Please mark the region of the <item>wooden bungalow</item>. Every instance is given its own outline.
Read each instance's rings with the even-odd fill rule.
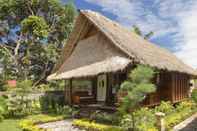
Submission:
[[[155,78],[155,83],[157,86],[156,92],[148,95],[143,103],[146,105],[154,105],[158,104],[163,100],[170,101],[174,103],[182,100],[188,97],[188,93],[190,86],[189,80],[196,75],[195,71],[192,68],[185,64],[174,55],[167,50],[160,47],[142,38],[129,30],[126,29],[115,22],[95,12],[89,11],[81,11],[78,17],[76,20],[74,28],[62,52],[62,55],[55,67],[52,74],[48,76],[48,80],[64,80],[69,81],[65,89],[65,100],[71,104],[79,104],[102,103],[106,105],[114,105],[117,101],[117,93],[121,83],[127,79],[128,72],[139,64],[147,65],[158,70],[159,74]],[[81,90],[72,83],[77,80],[83,81],[88,79],[89,83],[87,90]]]

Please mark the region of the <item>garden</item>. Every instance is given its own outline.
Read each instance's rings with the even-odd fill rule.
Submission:
[[[15,88],[6,87],[8,88],[6,92],[0,96],[0,130],[27,131],[44,131],[49,129],[44,129],[39,126],[45,123],[56,122],[64,120],[72,120],[72,127],[79,130],[100,131],[130,131],[134,130],[139,131],[155,131],[159,130],[158,126],[158,122],[157,118],[156,113],[161,112],[165,114],[163,118],[165,122],[165,128],[168,130],[172,130],[174,126],[178,124],[193,114],[197,112],[197,91],[195,88],[193,91],[191,97],[179,103],[173,105],[169,102],[162,101],[161,104],[153,108],[144,107],[140,107],[140,102],[145,98],[141,98],[148,93],[155,91],[155,86],[150,81],[154,74],[154,70],[148,67],[144,66],[137,66],[130,74],[130,79],[122,83],[119,91],[127,91],[128,95],[124,96],[117,111],[113,113],[109,113],[98,110],[90,114],[89,118],[78,118],[79,108],[73,108],[65,104],[63,95],[57,94],[51,89],[50,84],[42,84],[45,90],[41,88],[36,89],[32,90],[32,81],[26,80],[17,83]],[[60,89],[63,84],[56,84],[57,87],[58,85]],[[134,92],[136,94],[135,97],[129,97],[129,95],[134,96]],[[42,92],[40,95],[34,93]],[[138,86],[142,84],[144,86]],[[132,86],[132,90],[130,89]]]
[[[156,115],[158,112],[166,114],[163,118],[165,122],[165,128],[171,131],[173,127],[193,114],[197,112],[197,89],[193,90],[191,97],[179,103],[175,104],[168,102],[163,102],[155,107],[144,107],[140,104],[146,97],[146,95],[155,91],[156,87],[151,81],[157,72],[153,69],[147,66],[138,65],[134,70],[130,72],[128,80],[124,81],[121,85],[119,91],[123,93],[128,92],[122,98],[116,112],[112,113],[97,110],[90,114],[90,116],[85,118],[79,118],[80,108],[70,106],[65,103],[64,92],[66,81],[60,81],[48,82],[46,79],[48,75],[52,73],[56,63],[60,57],[61,51],[69,35],[73,28],[73,24],[78,13],[77,10],[72,1],[65,4],[58,0],[29,0],[28,2],[25,0],[0,0],[0,68],[3,67],[0,71],[0,131],[46,131],[46,128],[41,128],[42,123],[43,124],[61,121],[66,121],[70,122],[73,129],[92,131],[155,131],[159,130],[159,123]]]

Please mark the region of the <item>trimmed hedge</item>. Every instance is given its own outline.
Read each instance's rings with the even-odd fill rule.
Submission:
[[[62,116],[53,116],[42,114],[39,115],[35,115],[27,117],[27,118],[20,121],[19,125],[23,131],[43,131],[45,130],[41,129],[37,126],[35,125],[49,122],[60,121],[58,120],[62,120],[65,118]]]
[[[88,131],[123,131],[123,129],[117,126],[106,125],[104,124],[100,124],[86,120],[74,120],[73,122],[73,126],[77,127],[81,129],[84,129]]]

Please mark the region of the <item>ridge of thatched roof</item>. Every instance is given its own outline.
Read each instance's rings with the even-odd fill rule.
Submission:
[[[76,46],[80,37],[83,37],[83,34],[87,33],[88,29],[84,28],[89,24],[93,25],[113,43],[115,47],[119,49],[126,54],[127,54],[128,58],[132,59],[136,64],[142,64],[150,66],[158,69],[171,71],[184,73],[196,76],[197,75],[194,69],[184,63],[173,54],[166,49],[160,47],[146,40],[134,33],[126,29],[122,26],[115,22],[105,17],[98,13],[91,11],[84,10],[86,11],[81,11],[77,19],[76,20],[74,29],[70,36],[64,49],[63,48],[63,53],[54,70],[54,73],[58,74],[62,74],[62,67],[63,63],[67,60],[72,53]]]
[[[165,49],[154,44],[144,39],[133,32],[130,31],[125,28],[117,23],[103,16],[98,13],[90,11],[81,11],[81,13],[85,16],[99,29],[111,40],[114,44],[125,52],[132,58],[137,62],[139,62],[139,64],[143,64],[160,69],[166,70],[173,71],[181,72],[189,74],[195,74],[196,76],[194,69],[184,63],[178,58],[173,54],[166,49]]]

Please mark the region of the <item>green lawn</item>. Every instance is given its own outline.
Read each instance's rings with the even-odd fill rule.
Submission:
[[[15,119],[5,119],[7,120],[2,120],[4,121],[0,122],[0,131],[22,131],[18,126],[18,124],[19,120]]]

